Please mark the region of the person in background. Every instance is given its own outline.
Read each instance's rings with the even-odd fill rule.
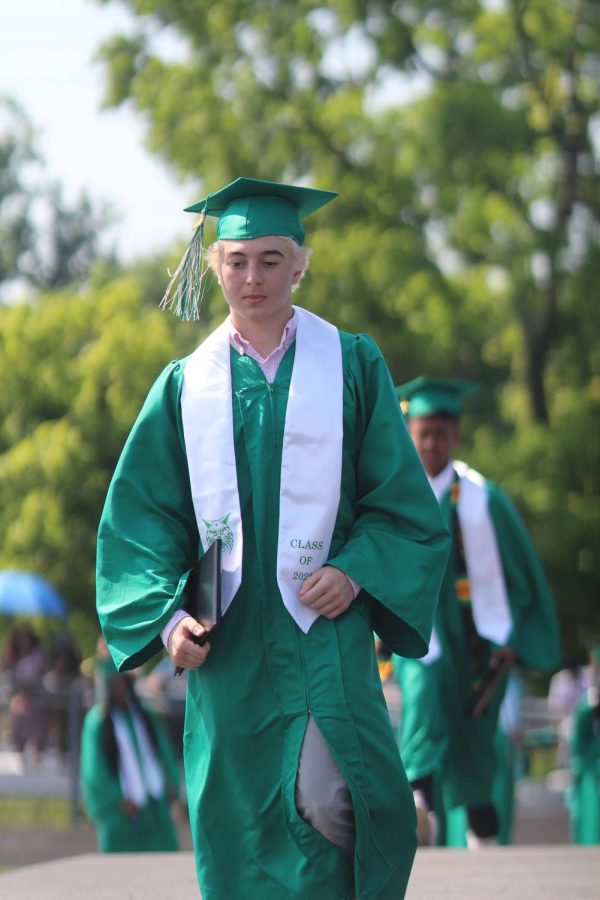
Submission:
[[[398,397],[405,406],[409,431],[452,536],[452,547],[434,620],[434,631],[428,655],[422,660],[396,661],[396,670],[404,701],[400,739],[402,756],[413,787],[416,804],[425,823],[423,842],[434,842],[438,822],[436,812],[466,807],[468,847],[498,842],[499,818],[493,797],[496,757],[494,746],[507,672],[516,664],[541,672],[553,672],[560,666],[560,646],[558,624],[551,593],[536,551],[516,510],[502,489],[454,457],[460,442],[460,422],[465,397],[477,389],[472,383],[449,379],[421,377],[397,388]]]
[[[171,808],[178,796],[180,773],[175,755],[159,719],[141,705],[136,695],[132,675],[118,673],[111,659],[99,660],[97,683],[102,695],[86,714],[83,724],[81,743],[81,780],[84,808],[96,827],[99,851],[107,853],[176,851],[180,848]]]
[[[33,629],[27,624],[18,624],[6,634],[2,664],[3,673],[9,684],[10,696],[9,706],[11,745],[22,755],[25,766],[38,765],[48,737],[48,723],[47,706],[43,690],[42,680],[46,667],[46,655],[40,639]]]
[[[425,653],[448,548],[447,530],[400,415],[390,375],[379,349],[369,336],[348,334],[291,302],[309,260],[301,219],[333,199],[335,193],[242,177],[189,208],[201,214],[195,236],[180,269],[180,310],[195,318],[206,264],[201,245],[205,215],[217,218],[217,241],[206,252],[231,314],[188,358],[171,363],[153,386],[117,465],[99,528],[97,592],[99,615],[108,645],[119,668],[136,667],[165,644],[175,665],[188,669],[184,749],[187,791],[201,893],[212,900],[368,900],[402,900],[416,849],[414,806],[385,704],[374,648],[373,630],[396,652],[414,657]],[[189,572],[216,538],[223,542],[222,618],[201,647],[207,629],[182,609]]]
[[[571,832],[574,843],[587,845],[600,844],[600,645],[594,648],[590,655],[590,667],[591,681],[574,712],[570,740],[570,759],[571,783],[568,793],[568,801],[571,825]]]
[[[81,700],[84,690],[84,681],[81,671],[82,657],[71,636],[63,630],[55,639],[48,654],[48,665],[42,682],[47,693],[50,709],[49,743],[64,759],[69,751],[69,727],[70,703],[76,702],[77,716],[79,720],[81,713]],[[78,691],[75,699],[70,695],[73,690]]]
[[[593,686],[593,667],[589,665],[583,666],[573,662],[552,676],[550,681],[547,698],[548,710],[559,718],[557,730],[558,734],[557,765],[567,771],[569,764],[569,745],[572,733],[574,712],[585,695],[589,687]]]

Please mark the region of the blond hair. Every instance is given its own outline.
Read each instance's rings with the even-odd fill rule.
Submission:
[[[296,290],[308,268],[312,251],[310,247],[300,245],[290,237],[277,235],[280,239],[288,243],[295,263],[298,265],[301,271],[297,281],[292,286],[292,291]],[[230,241],[221,239],[210,244],[205,253],[206,262],[219,280],[220,275],[220,270],[223,258],[224,245]]]

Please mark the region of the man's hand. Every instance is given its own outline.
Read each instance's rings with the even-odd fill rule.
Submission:
[[[517,656],[514,650],[507,646],[496,649],[491,656],[489,666],[494,672],[474,707],[472,714],[475,719],[485,714],[491,699],[498,689],[509,669],[513,667],[517,661]]]
[[[507,647],[502,647],[494,651],[490,659],[490,668],[495,669],[499,668],[500,666],[504,667],[511,668],[516,664],[517,659],[515,651],[511,647],[505,646]]]
[[[203,636],[207,631],[206,627],[191,616],[186,616],[177,623],[169,636],[167,648],[168,652],[176,666],[188,669],[195,669],[203,665],[210,650],[209,642],[200,647],[194,640]]]
[[[354,591],[347,575],[339,569],[328,565],[319,569],[305,581],[299,592],[299,598],[301,602],[320,614],[331,619],[335,618],[347,610],[354,598]]]

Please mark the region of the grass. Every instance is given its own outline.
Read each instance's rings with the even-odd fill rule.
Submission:
[[[30,831],[38,829],[46,829],[67,830],[72,826],[70,804],[68,800],[62,798],[17,796],[0,796],[0,831]]]

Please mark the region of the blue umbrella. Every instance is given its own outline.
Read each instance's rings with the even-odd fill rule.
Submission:
[[[63,618],[66,614],[66,606],[62,598],[51,584],[41,576],[34,573],[14,570],[2,570],[0,574],[0,614],[24,615],[29,616],[51,616]]]

